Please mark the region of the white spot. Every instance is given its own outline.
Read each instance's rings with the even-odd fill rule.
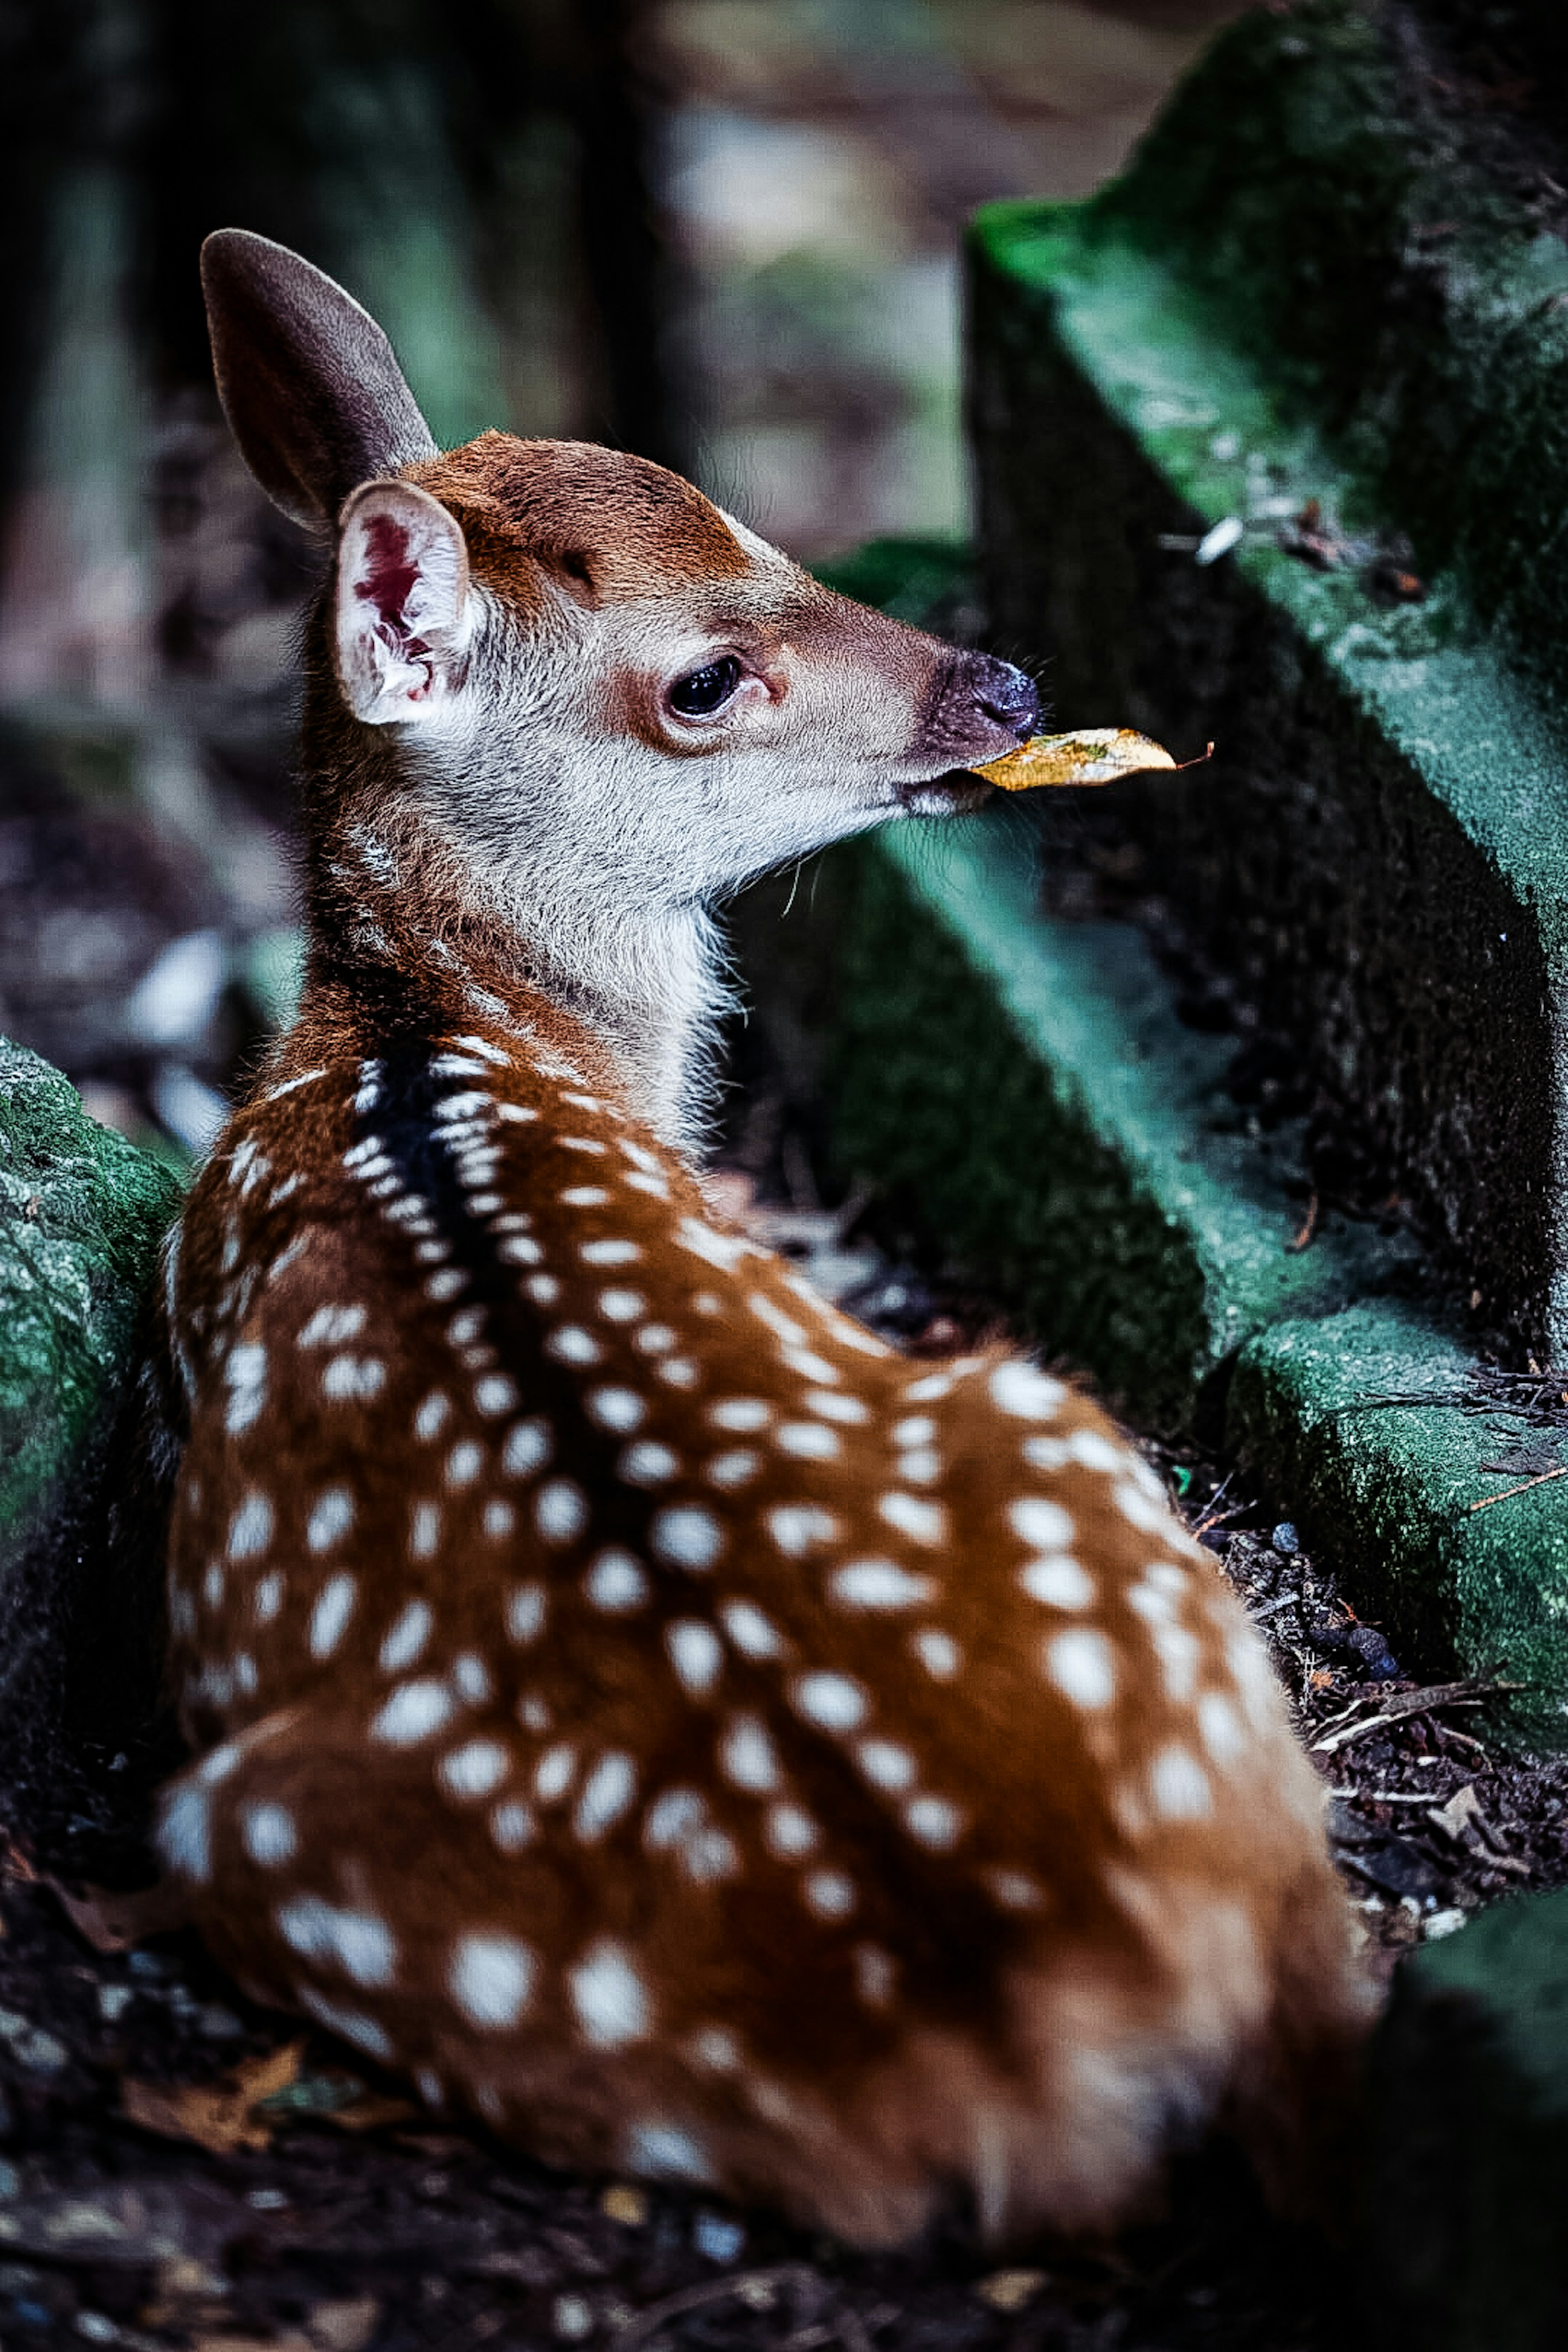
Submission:
[[[868,1780],[878,1787],[896,1792],[911,1786],[917,1775],[916,1762],[910,1751],[891,1741],[877,1738],[868,1738],[858,1743],[855,1751],[858,1763]]]
[[[992,1400],[1002,1412],[1025,1419],[1044,1420],[1053,1417],[1069,1394],[1064,1384],[1020,1360],[998,1365],[991,1374],[989,1387]],[[907,1392],[912,1399],[918,1396],[917,1389]]]
[[[903,1453],[898,1457],[896,1467],[898,1475],[907,1483],[914,1485],[933,1484],[941,1477],[942,1471],[942,1456],[933,1449],[921,1449]]]
[[[370,1725],[371,1737],[395,1748],[416,1744],[445,1727],[453,1711],[453,1698],[444,1685],[435,1680],[421,1680],[403,1685],[392,1694]]]
[[[921,1628],[911,1636],[910,1646],[932,1678],[941,1681],[951,1680],[958,1674],[962,1664],[962,1654],[958,1643],[946,1633],[935,1628]]]
[[[395,2054],[391,2038],[379,2023],[362,2012],[352,2011],[323,1996],[314,1987],[296,1985],[293,1995],[300,2007],[327,2029],[382,2062],[390,2063]]]
[[[963,1817],[959,1808],[946,1800],[931,1795],[921,1795],[911,1800],[904,1809],[902,1819],[907,1832],[920,1843],[936,1851],[947,1851],[955,1843],[963,1828]]]
[[[1089,1629],[1074,1629],[1050,1637],[1042,1647],[1043,1671],[1063,1694],[1084,1709],[1097,1710],[1110,1705],[1115,1691],[1114,1662],[1110,1645],[1103,1634]]]
[[[649,1852],[664,1852],[682,1846],[702,1826],[706,1810],[702,1797],[691,1789],[675,1788],[666,1790],[649,1806],[644,1824],[644,1843]]]
[[[608,1192],[601,1187],[585,1185],[567,1188],[559,1194],[561,1204],[574,1208],[597,1207],[607,1204],[611,1197]]]
[[[878,1505],[879,1514],[885,1522],[914,1541],[928,1545],[938,1545],[945,1539],[947,1523],[945,1512],[942,1507],[919,1497],[894,1492],[880,1496]]]
[[[733,1601],[722,1604],[720,1613],[732,1643],[747,1657],[759,1660],[774,1658],[784,1654],[787,1645],[783,1637],[760,1608],[747,1601]]]
[[[265,1625],[274,1621],[281,1609],[285,1587],[284,1578],[280,1571],[272,1570],[258,1580],[254,1591],[252,1604],[254,1617],[258,1625]]]
[[[627,1389],[611,1387],[593,1391],[584,1401],[588,1416],[603,1427],[618,1433],[626,1433],[636,1430],[646,1416],[646,1405],[638,1395]]]
[[[582,1244],[579,1254],[585,1264],[597,1267],[618,1266],[638,1261],[642,1255],[641,1247],[628,1239],[604,1238]]]
[[[478,1476],[482,1466],[483,1455],[481,1447],[472,1440],[463,1440],[451,1449],[445,1466],[445,1480],[449,1488],[458,1489],[472,1484]]]
[[[689,1389],[697,1385],[700,1376],[698,1367],[688,1359],[673,1357],[655,1366],[656,1376],[669,1386],[683,1390]]]
[[[251,1427],[259,1416],[266,1398],[267,1352],[259,1343],[248,1342],[234,1345],[226,1361],[224,1378],[230,1393],[225,1418],[226,1430],[232,1435],[239,1435]]]
[[[774,1432],[774,1442],[782,1452],[797,1458],[810,1460],[831,1460],[837,1456],[841,1449],[840,1440],[833,1429],[814,1422],[783,1424]]]
[[[422,2067],[416,2070],[414,2080],[422,2098],[426,2106],[438,2107],[444,2104],[444,2094],[440,2077],[433,2069]]]
[[[693,2035],[690,2046],[692,2054],[698,2063],[714,2072],[724,2073],[736,2071],[741,2063],[741,2050],[735,2036],[725,2029],[708,2026]]]
[[[916,1447],[930,1444],[937,1434],[937,1422],[930,1415],[918,1415],[906,1418],[895,1425],[891,1433],[891,1440],[894,1445],[900,1447]]]
[[[1058,1503],[1042,1497],[1026,1497],[1010,1504],[1007,1516],[1016,1532],[1032,1547],[1043,1552],[1065,1551],[1071,1544],[1075,1527],[1070,1515]]]
[[[578,1759],[576,1748],[569,1742],[559,1742],[543,1752],[536,1764],[533,1780],[534,1794],[542,1804],[558,1802],[567,1792],[575,1776]]]
[[[379,1664],[383,1670],[390,1673],[402,1672],[416,1662],[424,1649],[433,1625],[432,1612],[426,1602],[417,1599],[405,1606],[385,1635],[379,1653]]]
[[[463,1310],[450,1318],[447,1328],[447,1337],[454,1347],[462,1347],[469,1344],[479,1338],[484,1328],[484,1315],[479,1307],[470,1307]]]
[[[706,1465],[704,1475],[709,1482],[723,1490],[731,1490],[748,1483],[760,1467],[760,1456],[749,1449],[734,1449],[712,1457]]]
[[[644,1294],[629,1288],[613,1287],[605,1289],[599,1294],[597,1304],[598,1312],[606,1319],[617,1323],[633,1322],[647,1311],[647,1301]]]
[[[838,1534],[838,1523],[829,1512],[815,1505],[779,1506],[767,1514],[767,1525],[776,1545],[788,1558],[800,1558],[815,1546],[832,1541]]]
[[[541,1416],[517,1423],[509,1432],[501,1449],[500,1465],[503,1474],[516,1477],[530,1475],[549,1462],[552,1448],[552,1438],[549,1423]]]
[[[415,1437],[423,1442],[430,1442],[438,1435],[446,1423],[451,1411],[449,1399],[437,1390],[428,1394],[416,1409],[413,1423]]]
[[[1173,1743],[1161,1750],[1151,1764],[1149,1779],[1152,1801],[1157,1811],[1169,1820],[1196,1820],[1205,1817],[1214,1810],[1210,1783],[1201,1766],[1185,1748]]]
[[[206,1884],[211,1874],[210,1801],[205,1790],[189,1784],[164,1797],[155,1843],[166,1866],[193,1883]]]
[[[869,1408],[859,1399],[828,1391],[818,1390],[807,1392],[804,1400],[808,1410],[825,1418],[846,1424],[862,1424],[870,1419]]]
[[[448,1752],[437,1766],[438,1778],[453,1796],[468,1799],[481,1799],[493,1793],[506,1777],[510,1766],[510,1753],[500,1742],[478,1738]]]
[[[1030,1560],[1019,1571],[1018,1582],[1025,1592],[1039,1603],[1070,1611],[1088,1608],[1096,1597],[1093,1580],[1078,1561],[1067,1553]]]
[[[314,1895],[301,1895],[280,1906],[275,1916],[279,1932],[293,1949],[309,1958],[336,1963],[358,1983],[374,1989],[391,1983],[395,1970],[396,1943],[387,1924],[374,1914],[335,1906]]]
[[[331,1654],[338,1645],[353,1610],[358,1591],[354,1577],[342,1572],[331,1578],[323,1587],[313,1608],[310,1622],[309,1643],[312,1656],[324,1659]]]
[[[666,1645],[675,1671],[683,1686],[694,1696],[705,1696],[714,1685],[722,1665],[722,1651],[718,1638],[708,1625],[695,1619],[674,1622],[666,1628]]]
[[[937,1589],[929,1577],[912,1573],[889,1559],[868,1559],[847,1564],[830,1574],[826,1583],[830,1596],[843,1607],[871,1611],[900,1611],[927,1601]]]
[[[380,1360],[373,1358],[359,1359],[345,1355],[332,1358],[326,1366],[321,1383],[323,1396],[329,1402],[371,1401],[380,1393],[385,1380],[385,1367]]]
[[[205,1603],[209,1610],[216,1611],[221,1607],[225,1591],[225,1578],[222,1565],[215,1561],[207,1567],[203,1581],[203,1593]]]
[[[1005,1868],[993,1868],[982,1873],[984,1882],[998,1905],[1005,1909],[1020,1912],[1034,1912],[1045,1908],[1045,1895],[1037,1883],[1026,1873]]]
[[[482,2030],[504,2030],[515,2025],[529,2002],[538,1968],[534,1954],[522,1942],[504,1933],[470,1931],[459,1937],[454,1945],[447,1979],[454,2001],[471,2024]]]
[[[748,1304],[752,1313],[784,1341],[791,1346],[803,1347],[809,1344],[810,1334],[798,1321],[779,1308],[763,1292],[750,1294]]]
[[[784,1803],[771,1807],[764,1820],[764,1837],[770,1848],[781,1860],[795,1860],[812,1853],[820,1842],[821,1831],[813,1817],[798,1805]]]
[[[1216,1691],[1205,1691],[1197,1699],[1196,1712],[1200,1734],[1212,1759],[1223,1766],[1234,1760],[1246,1748],[1246,1736],[1236,1710],[1227,1697]]]
[[[357,1337],[367,1320],[367,1309],[361,1304],[346,1306],[323,1306],[314,1312],[300,1330],[297,1343],[301,1349],[330,1345],[341,1345]]]
[[[679,1456],[668,1446],[651,1441],[640,1441],[624,1450],[616,1465],[617,1474],[625,1482],[642,1486],[651,1486],[665,1483],[677,1475],[680,1466]]]
[[[319,1552],[328,1549],[349,1530],[354,1517],[353,1498],[346,1487],[337,1486],[325,1490],[318,1499],[307,1525],[306,1538],[310,1551]]]
[[[639,1608],[647,1600],[649,1590],[648,1579],[640,1562],[631,1553],[615,1548],[601,1552],[589,1567],[584,1580],[584,1591],[593,1605],[607,1613],[621,1613]]]
[[[697,1572],[710,1569],[724,1549],[724,1532],[711,1513],[699,1506],[679,1505],[663,1508],[654,1514],[649,1525],[649,1541],[657,1556],[667,1563]]]
[[[482,1528],[486,1537],[493,1540],[500,1540],[510,1535],[515,1529],[516,1515],[512,1506],[504,1500],[493,1499],[486,1504],[482,1515]]]
[[[821,1917],[839,1920],[852,1914],[857,1899],[854,1883],[842,1872],[825,1870],[810,1874],[803,1883],[803,1892],[808,1906]]]
[[[669,1326],[658,1323],[650,1323],[636,1335],[634,1343],[641,1352],[656,1356],[668,1353],[678,1345],[678,1334]]]
[[[537,1305],[547,1307],[554,1305],[560,1297],[562,1286],[557,1278],[548,1274],[537,1273],[528,1277],[523,1286],[527,1295]]]
[[[595,1156],[606,1156],[607,1147],[602,1140],[593,1138],[563,1135],[557,1138],[559,1147]]]
[[[516,1586],[508,1597],[505,1609],[505,1627],[509,1638],[518,1645],[525,1645],[536,1639],[542,1629],[546,1612],[546,1595],[542,1582],[530,1581]]]
[[[1032,1434],[1025,1438],[1020,1450],[1025,1462],[1032,1467],[1049,1473],[1058,1472],[1066,1466],[1070,1457],[1069,1446],[1064,1440]]]
[[[725,1271],[732,1271],[745,1257],[763,1255],[755,1245],[740,1236],[723,1234],[692,1216],[685,1214],[677,1223],[674,1238],[679,1244],[705,1262]]]
[[[649,2005],[647,1990],[629,1957],[618,1944],[604,1938],[591,1948],[567,1979],[570,1998],[584,2038],[597,2048],[618,2047],[643,2038],[648,2029]]]
[[[807,1381],[820,1382],[836,1382],[842,1377],[832,1364],[810,1350],[785,1345],[780,1349],[781,1360],[790,1369]]]
[[[527,1235],[508,1235],[496,1244],[496,1257],[503,1263],[531,1265],[539,1265],[542,1257],[542,1251],[538,1242]]]
[[[425,1500],[415,1503],[411,1509],[408,1545],[410,1556],[416,1559],[429,1559],[435,1555],[440,1541],[442,1520],[440,1508],[434,1501]]]
[[[891,2000],[895,1979],[894,1964],[890,1955],[881,1948],[867,1942],[856,1946],[851,1955],[858,1997],[869,2006],[884,2009]]]
[[[626,2138],[626,2168],[644,2177],[704,2183],[712,2178],[700,2145],[690,2134],[674,2125],[643,2120],[631,2126]]]
[[[521,1802],[510,1801],[495,1807],[489,1817],[489,1830],[493,1841],[500,1852],[510,1854],[524,1851],[537,1837],[537,1823],[530,1809]]]
[[[771,1738],[761,1718],[752,1714],[733,1717],[721,1741],[719,1752],[721,1767],[733,1785],[755,1793],[772,1793],[779,1787],[783,1774]]]
[[[575,1834],[584,1843],[594,1843],[626,1814],[635,1801],[637,1780],[635,1759],[626,1752],[610,1751],[600,1758],[584,1783],[574,1821]]]
[[[950,1395],[954,1384],[953,1378],[948,1374],[936,1374],[924,1377],[910,1385],[905,1391],[906,1400],[915,1402],[939,1402]]]
[[[477,1381],[473,1391],[476,1409],[486,1417],[492,1417],[512,1411],[518,1402],[518,1393],[515,1383],[504,1373],[490,1373]]]
[[[1092,1471],[1112,1475],[1129,1470],[1130,1457],[1127,1449],[1114,1444],[1100,1432],[1089,1429],[1080,1429],[1074,1432],[1067,1443],[1067,1453],[1071,1459]]]
[[[862,1685],[849,1676],[829,1671],[818,1671],[798,1676],[790,1691],[793,1704],[803,1717],[831,1732],[851,1732],[858,1728],[868,1714],[868,1699]]]
[[[453,1661],[452,1680],[459,1695],[472,1704],[483,1704],[490,1697],[492,1686],[489,1673],[483,1660],[473,1652],[460,1653]]]
[[[293,1818],[282,1805],[268,1802],[244,1805],[239,1808],[239,1824],[242,1840],[250,1858],[262,1867],[276,1867],[293,1859],[299,1844]]]
[[[443,1268],[428,1276],[424,1286],[426,1295],[437,1303],[445,1303],[459,1296],[467,1286],[467,1276],[457,1268]]]
[[[542,1539],[553,1545],[567,1545],[576,1540],[588,1526],[589,1511],[586,1496],[574,1481],[560,1478],[551,1480],[539,1489],[534,1503],[534,1522]]]
[[[1151,1497],[1141,1484],[1131,1477],[1124,1477],[1112,1488],[1112,1498],[1123,1517],[1132,1525],[1146,1532],[1165,1534],[1170,1525],[1170,1515],[1163,1504]]]
[[[762,1400],[748,1398],[731,1398],[716,1402],[708,1408],[709,1418],[715,1426],[732,1433],[752,1433],[765,1426],[772,1416],[772,1407]]]

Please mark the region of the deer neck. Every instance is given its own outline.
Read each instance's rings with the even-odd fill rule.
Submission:
[[[542,1003],[592,1037],[610,1066],[627,1107],[662,1140],[695,1162],[704,1144],[715,1081],[718,1028],[731,1003],[717,925],[700,901],[616,904],[609,891],[562,869],[561,860],[512,856],[499,887],[405,794],[363,791],[324,832],[314,827],[307,864],[310,987],[329,998],[374,1052],[377,1028],[469,1019],[504,1010],[524,1034],[536,1028]]]

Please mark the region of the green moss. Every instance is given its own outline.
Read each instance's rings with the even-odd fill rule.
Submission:
[[[37,1057],[0,1039],[0,1567],[19,1553],[43,1513],[81,1471],[122,1376],[157,1244],[178,1203],[179,1184],[160,1163],[88,1118],[69,1081]]]

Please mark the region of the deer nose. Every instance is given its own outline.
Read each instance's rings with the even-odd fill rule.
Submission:
[[[1033,680],[1014,665],[990,656],[973,656],[969,688],[974,706],[987,718],[1014,732],[1022,741],[1038,727],[1040,713],[1038,692]]]

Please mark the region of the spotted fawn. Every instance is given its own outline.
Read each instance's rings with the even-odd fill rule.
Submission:
[[[552,2160],[704,2183],[874,2243],[904,2236],[956,2185],[990,2236],[1109,2224],[1144,2196],[1172,2140],[1228,2113],[1282,2175],[1356,2034],[1362,2004],[1313,1779],[1244,1612],[1169,1509],[1159,1481],[1089,1401],[999,1349],[934,1366],[901,1358],[710,1209],[693,1162],[719,984],[709,904],[762,870],[875,824],[973,805],[987,790],[956,772],[1016,742],[1037,716],[1024,677],[846,602],[668,471],[606,448],[491,434],[439,455],[375,324],[328,278],[266,240],[231,230],[208,240],[204,265],[219,388],[253,472],[333,553],[307,641],[303,786],[309,950],[302,1007],[197,1182],[166,1258],[166,1356],[186,1426],[167,1567],[171,1672],[194,1759],[163,1792],[158,1845],[207,1942],[255,1998],[295,2011]]]

